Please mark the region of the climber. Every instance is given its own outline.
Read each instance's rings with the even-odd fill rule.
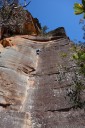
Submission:
[[[36,54],[39,55],[41,51],[40,49],[36,49]]]

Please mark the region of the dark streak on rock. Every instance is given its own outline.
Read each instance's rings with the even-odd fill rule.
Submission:
[[[31,67],[28,67],[30,68],[30,72],[29,69],[26,69],[24,66],[23,68],[23,72],[27,74],[35,71],[35,69]]]
[[[6,104],[0,103],[0,107],[6,108],[10,106],[12,104]]]
[[[67,112],[74,108],[74,106],[71,106],[73,107],[59,109],[53,110],[48,110],[45,112]]]
[[[22,38],[31,40],[36,41],[47,42],[48,41],[55,40],[63,38],[67,38],[65,37],[61,36],[63,37],[59,36],[49,37],[51,36],[46,37],[40,36],[42,37],[38,36],[34,37],[35,36],[31,37],[22,37]]]

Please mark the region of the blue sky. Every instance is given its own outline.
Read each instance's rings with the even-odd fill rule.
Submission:
[[[79,24],[79,20],[84,16],[80,15],[76,16],[74,13],[73,6],[75,2],[80,2],[80,0],[32,0],[30,4],[27,8],[31,13],[33,16],[34,17],[38,18],[42,26],[46,25],[47,27],[48,25],[49,31],[59,27],[62,27],[62,25],[65,29],[67,34],[70,38],[70,39],[74,41],[74,40],[81,41],[83,36],[83,31],[81,31],[82,25]]]

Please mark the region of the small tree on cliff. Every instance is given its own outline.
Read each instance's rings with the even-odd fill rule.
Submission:
[[[18,34],[18,30],[22,31],[20,32],[22,33],[23,26],[24,22],[28,20],[27,15],[27,11],[23,9],[23,8],[27,6],[30,2],[26,3],[26,0],[24,0],[24,3],[21,7],[19,0],[0,0],[0,26],[3,30],[3,31],[5,30],[7,34],[11,34],[11,35],[15,33],[16,30]]]

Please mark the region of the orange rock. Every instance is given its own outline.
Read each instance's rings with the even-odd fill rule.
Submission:
[[[2,47],[13,46],[13,43],[12,45],[10,38],[8,39],[6,38],[0,41],[0,45],[1,44],[4,46]]]
[[[26,20],[24,24],[23,22],[23,26],[21,31],[20,28],[18,26],[14,26],[15,28],[15,32],[11,30],[10,30],[9,26],[2,26],[0,32],[0,39],[3,38],[10,37],[10,35],[22,35],[20,34],[27,35],[25,34],[30,35],[38,35],[41,31],[41,26],[37,18],[33,18],[30,12],[27,11],[27,20]]]
[[[29,21],[25,22],[24,25],[23,30],[23,34],[33,35],[34,34],[38,35],[40,33],[41,27],[39,22],[37,18],[33,18],[31,14],[27,11],[27,16]]]

